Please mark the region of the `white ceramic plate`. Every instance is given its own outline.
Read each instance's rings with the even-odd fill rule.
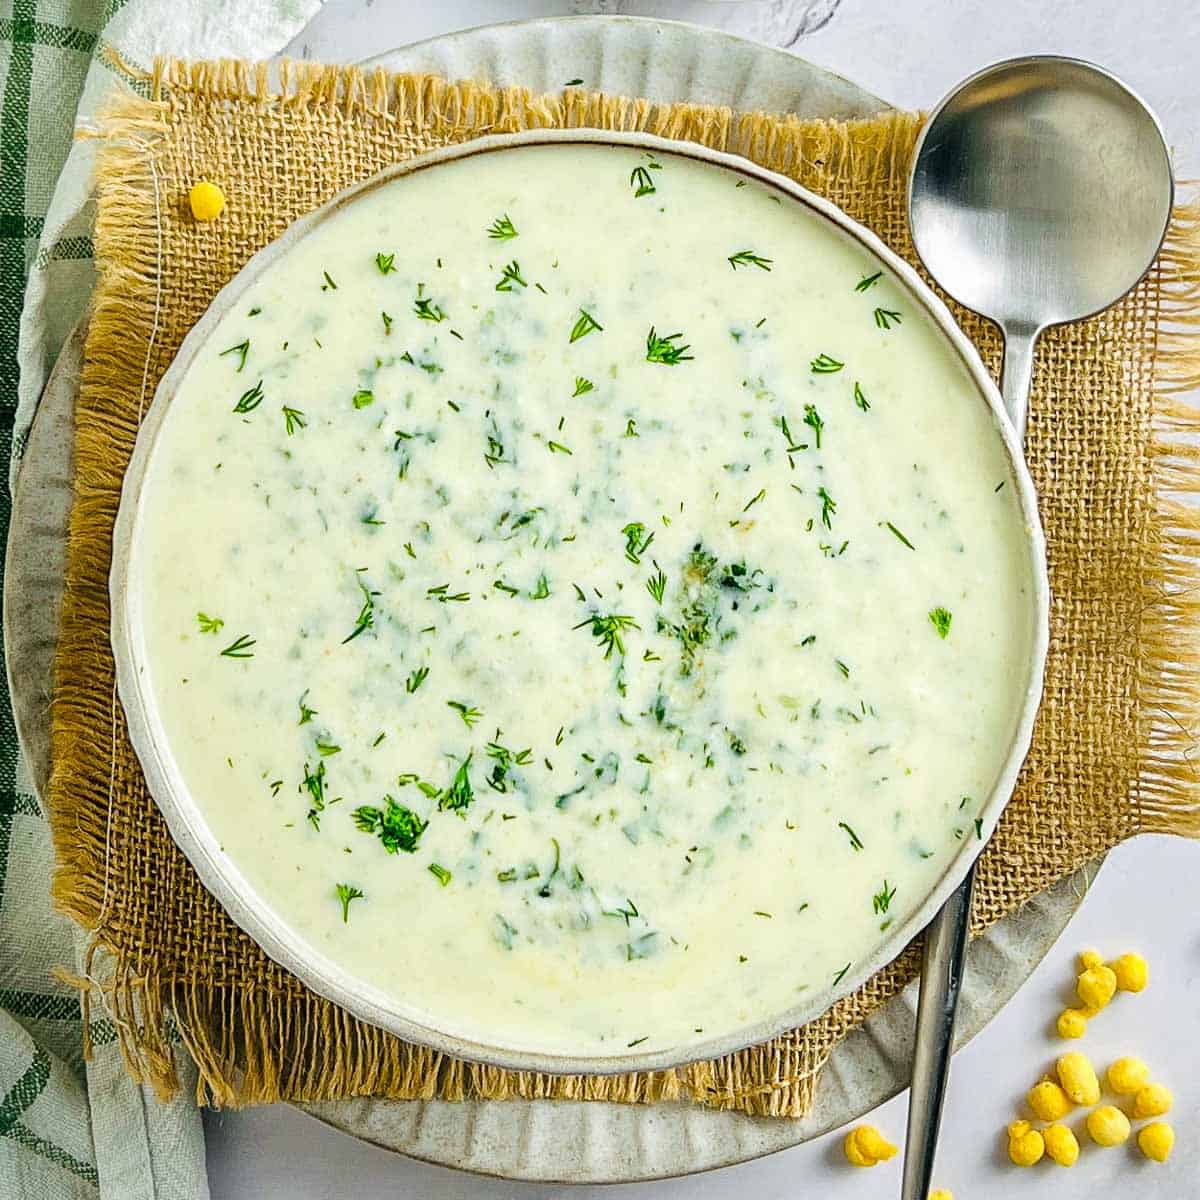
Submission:
[[[735,1163],[797,1143],[853,1118],[897,1091],[906,1082],[915,992],[910,988],[838,1048],[825,1071],[813,1115],[801,1122],[762,1120],[675,1104],[650,1108],[559,1102],[435,1102],[343,1101],[307,1106],[313,1114],[357,1136],[429,1161],[522,1179],[616,1181],[675,1175]],[[694,27],[629,19],[577,18],[514,24],[453,35],[372,60],[393,69],[426,70],[550,90],[576,77],[609,90],[668,100],[686,99],[728,103],[736,109],[788,109],[809,115],[852,116],[877,112],[882,103],[848,84],[781,52]],[[5,606],[5,630],[18,722],[40,785],[45,779],[46,699],[59,600],[70,460],[69,431],[79,347],[72,344],[47,392],[17,488]],[[1019,985],[1054,941],[1082,896],[1087,882],[1075,877],[1024,909],[971,946],[967,989],[959,1023],[960,1043],[978,1031]]]

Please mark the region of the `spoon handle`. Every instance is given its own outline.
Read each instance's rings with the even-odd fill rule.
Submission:
[[[916,1027],[901,1200],[926,1200],[932,1176],[953,1043],[954,1022],[962,981],[975,868],[975,863],[924,932],[925,937]],[[1001,389],[1004,407],[1020,440],[1024,439],[1038,327],[1012,324],[1005,326],[1005,342]]]
[[[961,986],[975,868],[974,864],[925,931],[903,1174],[902,1200],[926,1200],[931,1182],[953,1044],[954,1021]]]

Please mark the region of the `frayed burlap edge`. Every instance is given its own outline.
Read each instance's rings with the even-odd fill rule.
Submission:
[[[418,131],[434,119],[455,138],[528,127],[579,126],[643,130],[742,153],[785,173],[805,157],[820,160],[835,144],[857,178],[870,179],[907,160],[920,125],[919,116],[899,113],[839,125],[571,91],[555,96],[315,64],[168,63],[138,81],[141,94],[116,97],[93,133],[104,138],[96,234],[101,274],[82,382],[83,391],[109,402],[81,413],[76,436],[77,462],[86,458],[96,486],[78,496],[71,516],[68,583],[57,663],[60,673],[53,712],[55,755],[49,795],[59,863],[52,890],[57,904],[92,933],[92,948],[80,986],[85,1009],[96,994],[114,1022],[129,1071],[165,1096],[178,1088],[167,1034],[168,1016],[199,1069],[199,1101],[235,1105],[356,1095],[592,1099],[629,1102],[690,1099],[765,1116],[801,1116],[810,1109],[818,1074],[836,1042],[911,978],[917,965],[913,949],[815,1022],[820,1036],[791,1034],[731,1056],[667,1071],[610,1077],[521,1074],[463,1062],[400,1041],[275,974],[238,989],[161,977],[134,952],[115,954],[107,936],[109,809],[90,798],[119,796],[128,781],[110,774],[112,756],[94,742],[98,729],[125,736],[114,684],[108,703],[99,705],[93,690],[69,685],[91,671],[109,680],[107,592],[103,587],[72,587],[72,582],[106,580],[124,462],[113,445],[130,448],[150,397],[146,347],[126,330],[157,330],[160,304],[155,236],[159,192],[151,146],[166,130],[164,107],[172,90],[193,92],[209,101],[333,107],[347,116],[364,115]],[[1155,350],[1157,512],[1146,535],[1144,605],[1139,627],[1129,631],[1147,646],[1140,685],[1143,759],[1126,836],[1146,830],[1200,835],[1192,755],[1200,698],[1187,632],[1200,614],[1195,558],[1200,542],[1200,511],[1187,502],[1198,490],[1195,413],[1180,394],[1200,385],[1200,204],[1177,209],[1157,271],[1162,306]],[[141,378],[140,395],[129,397],[128,380]]]

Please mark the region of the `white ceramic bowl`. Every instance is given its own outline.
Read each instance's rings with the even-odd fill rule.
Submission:
[[[965,839],[941,877],[909,919],[890,927],[871,955],[859,961],[835,986],[805,994],[804,1002],[757,1022],[678,1051],[627,1052],[599,1057],[510,1050],[450,1035],[413,1016],[400,999],[365,984],[320,953],[268,906],[218,843],[175,763],[146,675],[147,657],[140,606],[139,519],[144,485],[166,411],[177,388],[218,321],[264,271],[332,213],[366,193],[400,176],[480,153],[502,153],[506,148],[534,144],[605,144],[684,156],[730,170],[784,193],[865,247],[938,327],[976,385],[978,400],[989,407],[1011,468],[1025,522],[1027,566],[1032,583],[1033,627],[1021,715],[996,783],[981,810],[982,834],[989,837],[1009,797],[1028,749],[1040,696],[1048,637],[1049,592],[1044,543],[1033,484],[991,378],[974,349],[945,308],[909,265],[835,206],[789,180],[740,158],[701,146],[642,134],[579,129],[553,131],[541,130],[484,138],[431,152],[395,166],[337,196],[326,205],[296,222],[276,241],[255,255],[222,291],[186,338],[159,386],[142,428],[125,478],[116,526],[111,576],[112,634],[119,692],[127,717],[130,736],[150,789],[174,837],[206,885],[230,915],[272,957],[312,988],[362,1019],[412,1041],[457,1056],[515,1069],[567,1073],[610,1073],[667,1068],[685,1061],[718,1057],[768,1039],[811,1020],[891,960],[925,926],[965,874],[983,842]]]

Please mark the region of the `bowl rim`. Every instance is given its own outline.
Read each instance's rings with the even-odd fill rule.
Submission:
[[[1048,640],[1050,593],[1044,535],[1038,514],[1036,491],[998,390],[981,359],[946,307],[911,266],[831,202],[746,158],[693,143],[643,133],[574,128],[522,130],[445,146],[391,166],[342,192],[301,218],[253,256],[221,290],[187,335],[160,381],[143,420],[123,482],[115,527],[110,575],[111,631],[118,694],[126,714],[129,738],[143,770],[147,787],[177,844],[230,918],[272,958],[314,991],[363,1020],[409,1041],[458,1057],[500,1068],[562,1074],[609,1074],[666,1069],[726,1055],[773,1038],[815,1018],[897,956],[927,924],[964,877],[989,838],[1013,790],[1028,750],[1041,697]],[[788,196],[860,244],[887,269],[949,342],[991,413],[1015,483],[1024,520],[1026,561],[1031,586],[1027,684],[1006,756],[980,813],[980,838],[964,839],[921,905],[836,982],[786,1010],[700,1041],[642,1052],[584,1055],[492,1044],[473,1036],[446,1032],[380,988],[365,983],[319,951],[275,912],[220,846],[175,763],[149,684],[138,578],[141,499],[172,398],[215,327],[260,275],[323,221],[365,195],[400,178],[445,163],[516,147],[590,145],[628,148],[687,158],[731,171]]]

